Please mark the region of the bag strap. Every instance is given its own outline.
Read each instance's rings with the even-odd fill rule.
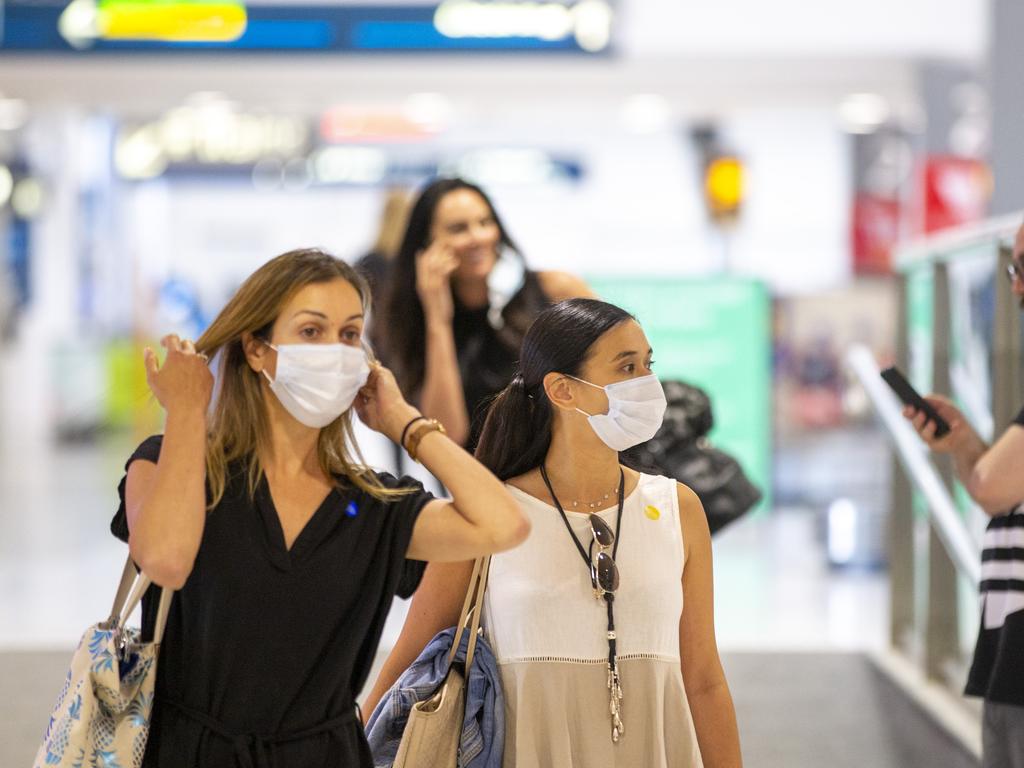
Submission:
[[[449,655],[449,665],[453,662],[465,631],[469,629],[470,633],[467,647],[466,666],[468,671],[474,657],[483,606],[484,597],[491,558],[487,556],[476,560],[462,608]]]
[[[113,625],[118,622],[133,585],[138,575],[138,571],[130,555],[127,559],[107,623]]]
[[[137,568],[129,554],[112,608],[111,615],[107,622],[114,630],[123,627],[140,602],[145,593],[152,584],[151,580]],[[159,645],[162,640],[174,591],[160,587],[161,594],[153,634],[153,643]]]
[[[467,650],[466,665],[468,671],[471,667],[479,637],[480,625],[482,618],[485,593],[489,574],[490,556],[483,558],[478,583],[476,598]]]
[[[479,579],[479,575],[482,559],[475,560],[473,569],[458,622],[455,627],[455,631],[448,659],[449,666],[453,662],[465,628],[471,603],[473,603]]]
[[[166,588],[161,588],[161,595],[157,613],[156,621],[154,626],[153,643],[158,646],[161,645],[174,591]]]

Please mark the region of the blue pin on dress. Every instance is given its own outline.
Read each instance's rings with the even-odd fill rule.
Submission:
[[[346,507],[345,512],[348,517],[354,517],[358,515],[358,507],[354,501],[350,501]]]

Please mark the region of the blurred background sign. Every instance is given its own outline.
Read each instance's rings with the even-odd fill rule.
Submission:
[[[737,458],[752,481],[765,493],[761,508],[771,506],[772,462],[771,359],[771,308],[767,288],[758,281],[735,278],[603,278],[592,276],[587,279],[601,297],[621,306],[637,316],[652,346],[656,372],[662,380],[676,379],[700,387],[711,395],[715,426],[709,436],[714,444]]]
[[[499,2],[480,0],[452,0],[434,1],[309,3],[176,0],[74,0],[70,3],[15,0],[6,3],[0,51],[83,52],[168,52],[200,49],[220,51],[341,53],[350,52],[416,52],[445,51],[558,52],[589,55],[603,53],[611,48],[615,15],[611,0],[542,0]]]

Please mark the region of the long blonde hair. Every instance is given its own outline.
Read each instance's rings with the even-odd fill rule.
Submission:
[[[404,235],[409,212],[412,205],[412,200],[408,191],[400,188],[393,188],[387,192],[380,216],[378,232],[373,250],[390,260],[396,256],[400,247]]]
[[[244,332],[267,340],[278,315],[293,294],[308,284],[326,282],[340,278],[349,282],[358,292],[365,312],[369,307],[369,291],[363,278],[347,263],[318,249],[298,249],[277,256],[255,271],[242,285],[196,343],[197,352],[206,354],[212,360],[220,354],[216,373],[218,383],[207,435],[206,476],[211,495],[210,510],[219,503],[225,492],[229,465],[242,461],[247,474],[249,494],[253,495],[262,476],[259,454],[269,444],[270,432],[262,385],[259,376],[249,367],[242,341]],[[333,479],[339,476],[378,499],[394,498],[406,492],[385,488],[362,459],[355,441],[350,409],[319,432],[317,448],[319,466],[326,476]]]

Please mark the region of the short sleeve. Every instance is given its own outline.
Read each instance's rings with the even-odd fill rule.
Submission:
[[[135,460],[145,460],[156,463],[160,454],[163,436],[154,434],[141,443],[129,458],[125,465],[125,474],[118,485],[119,501],[119,507],[110,524],[112,534],[124,542],[128,542],[129,530],[127,521],[125,497],[127,476],[128,469]]]
[[[408,598],[417,590],[426,566],[425,562],[406,558],[416,521],[424,506],[435,498],[431,493],[425,490],[421,482],[408,476],[397,478],[387,473],[377,473],[377,478],[383,486],[389,489],[405,489],[408,493],[385,503],[392,528],[392,556],[395,561],[401,561],[400,572],[395,593],[399,598]]]
[[[1023,408],[1014,420],[1015,425],[1024,426],[1024,410]]]

